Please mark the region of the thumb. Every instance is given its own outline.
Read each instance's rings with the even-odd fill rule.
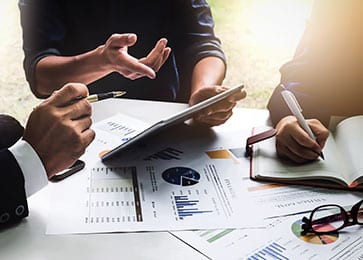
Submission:
[[[316,138],[316,140],[322,149],[324,147],[326,142],[329,135],[329,133],[328,129],[324,127],[321,123],[317,121],[313,121],[313,122],[309,124],[310,127]]]
[[[135,34],[129,33],[131,34],[114,34],[110,37],[109,42],[110,47],[116,48],[120,48],[129,46],[133,46],[136,42],[137,41],[137,37],[136,34]]]

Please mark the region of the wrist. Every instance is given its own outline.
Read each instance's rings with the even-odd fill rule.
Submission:
[[[107,54],[107,48],[104,46],[106,45],[101,45],[95,49],[95,54],[97,62],[95,63],[101,71],[107,74],[115,71],[116,70],[114,67]]]

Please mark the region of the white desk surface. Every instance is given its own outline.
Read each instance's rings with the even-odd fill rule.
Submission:
[[[0,259],[8,260],[15,259],[63,259],[147,259],[207,259],[207,258],[167,232],[112,233],[106,234],[64,235],[45,235],[48,209],[54,202],[50,201],[51,185],[49,185],[32,196],[28,200],[30,215],[20,223],[8,229],[0,230]],[[184,104],[122,99],[109,99],[93,104],[93,121],[95,122],[120,112],[150,122],[154,122],[188,107]],[[247,128],[267,122],[268,114],[266,110],[257,110],[236,108],[231,119],[219,128],[228,128],[241,123]]]

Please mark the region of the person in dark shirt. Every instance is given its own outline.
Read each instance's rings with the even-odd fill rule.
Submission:
[[[363,1],[357,0],[340,1],[336,0],[319,0],[314,3],[311,16],[293,59],[281,67],[281,84],[274,91],[267,106],[270,112],[272,123],[277,128],[276,145],[278,155],[292,160],[298,163],[302,163],[314,160],[319,156],[328,136],[328,128],[331,118],[353,116],[363,114],[363,36],[362,23]],[[296,118],[292,116],[281,96],[281,90],[288,89],[294,93],[302,108],[303,113],[318,140],[312,140],[298,124]]]
[[[49,179],[58,172],[71,166],[84,152],[95,136],[94,130],[90,129],[91,123],[91,104],[85,99],[79,99],[88,95],[88,89],[84,84],[69,83],[52,95],[33,110],[24,129],[15,118],[4,114],[0,115],[0,137],[1,141],[0,154],[0,227],[5,227],[8,223],[13,223],[27,216],[29,212],[27,202],[27,197],[38,191],[47,184]]]
[[[23,33],[24,67],[27,79],[34,94],[39,97],[44,97],[66,82],[80,82],[88,85],[90,93],[104,92],[114,90],[123,90],[127,92],[125,98],[131,98],[168,101],[187,102],[192,105],[228,89],[221,86],[225,75],[226,65],[225,56],[221,48],[220,40],[214,35],[214,24],[209,5],[203,0],[158,0],[154,1],[140,0],[75,1],[65,0],[20,0],[19,3]],[[214,107],[214,111],[199,115],[196,120],[211,125],[221,124],[229,118],[237,101],[245,97],[245,91],[235,95],[228,100]],[[130,65],[146,65],[153,70],[144,68],[134,71],[129,70]]]

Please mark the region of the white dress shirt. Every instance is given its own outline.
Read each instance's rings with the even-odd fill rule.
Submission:
[[[25,182],[25,189],[27,198],[47,185],[48,181],[47,175],[44,167],[38,155],[29,143],[21,139],[14,144],[14,145],[9,148],[9,150],[14,156],[24,176]]]

